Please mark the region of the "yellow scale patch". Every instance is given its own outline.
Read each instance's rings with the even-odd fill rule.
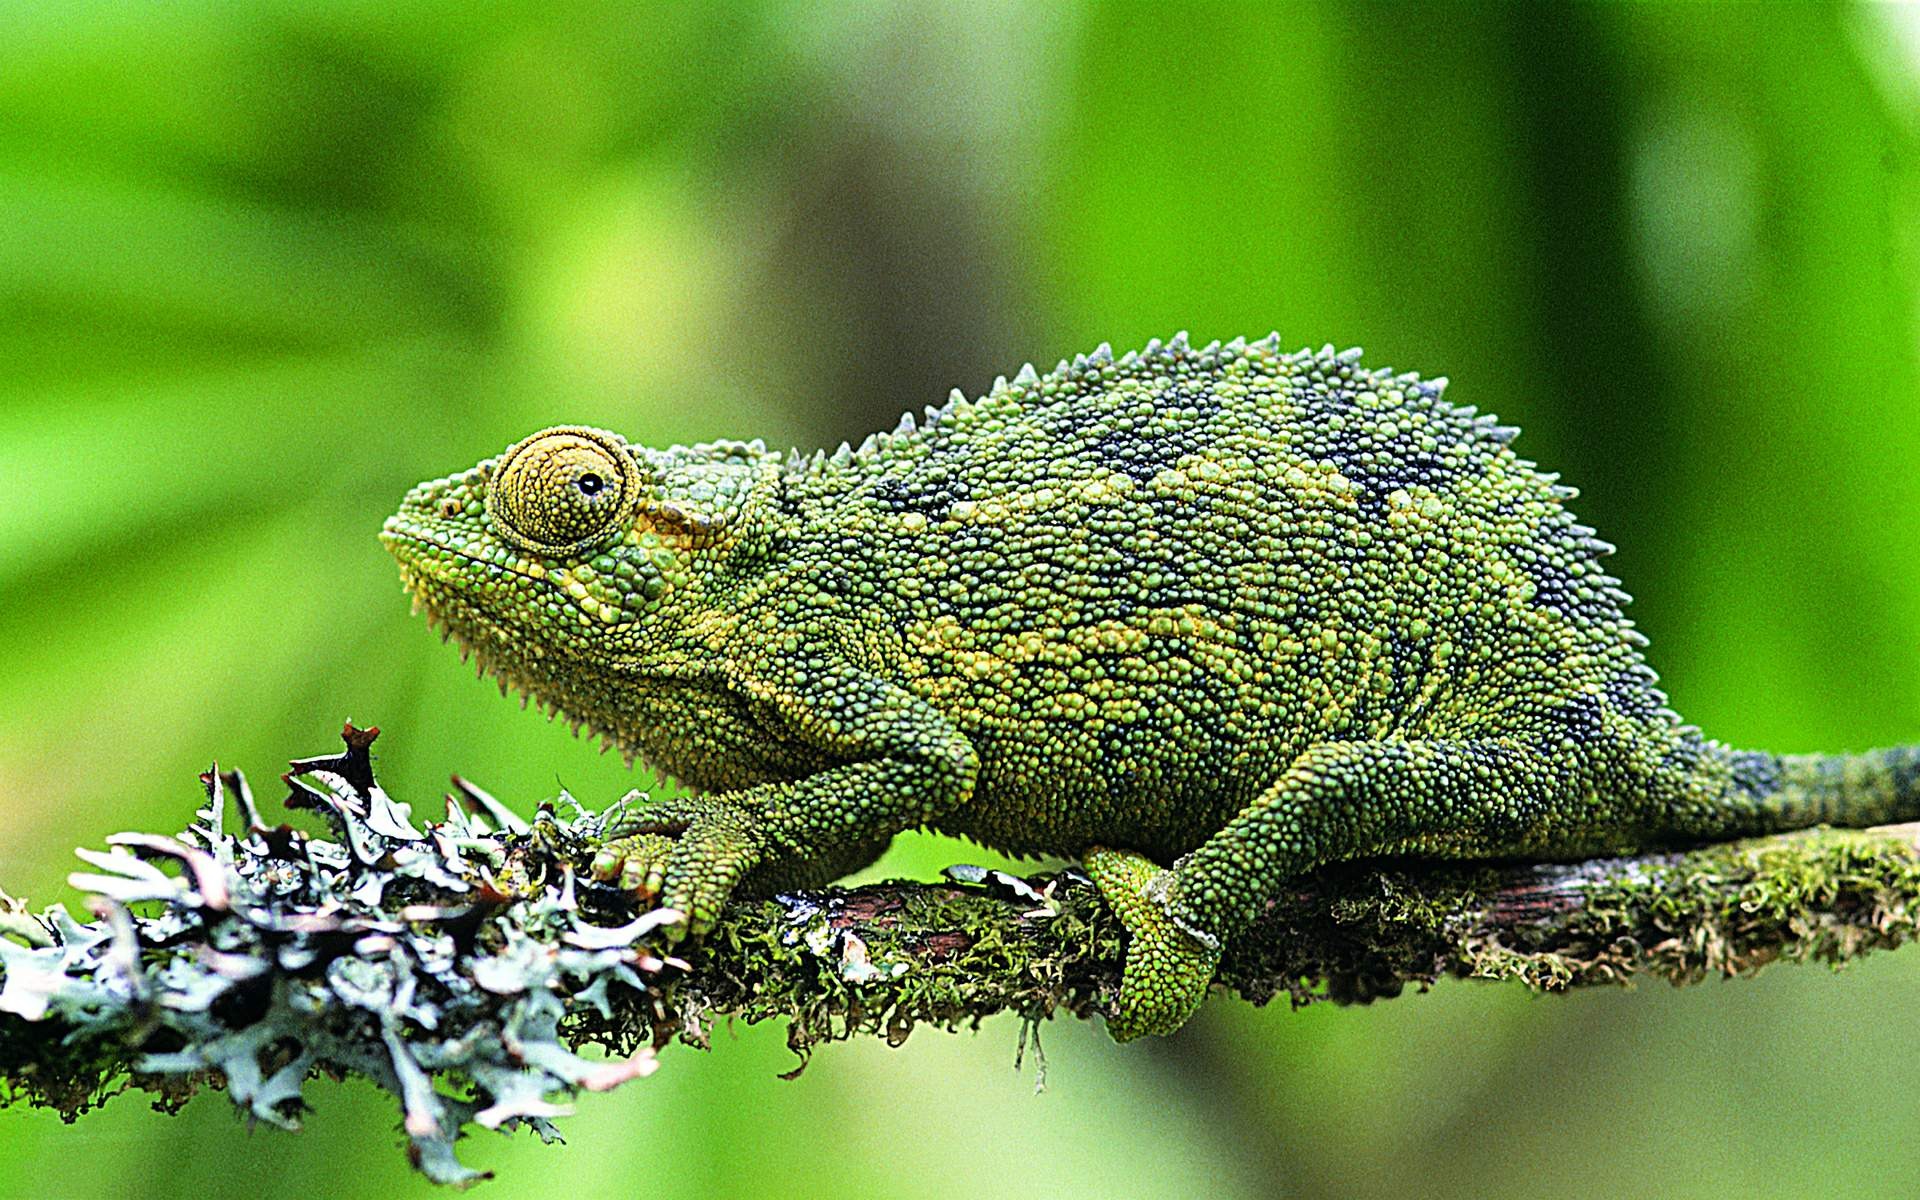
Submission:
[[[1053,668],[1026,682],[1045,696],[1052,715],[1074,720],[1135,721],[1147,713],[1128,681],[1096,678],[1075,679],[1075,671],[1092,651],[1140,656],[1156,643],[1174,640],[1194,664],[1211,672],[1230,675],[1254,668],[1251,660],[1234,644],[1227,624],[1197,605],[1177,608],[1144,610],[1131,620],[1107,620],[1079,626],[1057,626],[1015,633],[979,632],[966,627],[950,614],[910,626],[906,635],[917,692],[937,706],[965,704],[983,692],[1006,692],[1020,677],[1022,668],[1037,664]]]

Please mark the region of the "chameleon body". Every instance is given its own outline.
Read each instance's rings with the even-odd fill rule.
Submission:
[[[821,883],[871,862],[899,830],[928,827],[1018,854],[1079,854],[1132,936],[1108,1027],[1119,1038],[1176,1030],[1205,996],[1221,949],[1291,877],[1327,861],[1392,854],[1574,858],[1828,823],[1869,824],[1920,816],[1920,752],[1903,748],[1847,757],[1731,751],[1669,711],[1598,541],[1565,507],[1574,493],[1511,450],[1514,430],[1441,398],[1445,381],[1363,368],[1357,351],[1282,353],[1276,339],[1194,348],[1182,337],[1116,358],[1106,346],[1042,375],[1031,369],[835,455],[777,456],[756,441],[648,450],[601,430],[561,426],[410,494],[383,534],[419,604],[500,678],[694,791],[638,811],[594,869],[682,912],[697,935],[735,890]]]

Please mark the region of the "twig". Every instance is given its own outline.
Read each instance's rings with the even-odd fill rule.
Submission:
[[[919,1024],[957,1030],[1006,1011],[1030,1021],[1098,1013],[1117,985],[1125,938],[1089,883],[1074,870],[1031,878],[953,867],[944,883],[888,883],[735,902],[717,931],[679,960],[651,943],[659,917],[634,913],[623,894],[584,878],[603,824],[563,795],[525,822],[461,779],[444,821],[422,828],[374,782],[368,748],[377,731],[347,727],[345,754],[293,763],[287,805],[321,812],[336,836],[326,840],[265,822],[239,774],[206,773],[209,805],[182,836],[117,835],[73,881],[90,893],[94,920],[79,922],[57,907],[37,916],[0,895],[0,1077],[6,1099],[48,1106],[72,1119],[131,1084],[157,1093],[168,1110],[211,1083],[256,1118],[296,1126],[310,1077],[362,1073],[397,1095],[414,1162],[436,1180],[463,1183],[480,1177],[458,1164],[452,1145],[469,1125],[552,1133],[563,1099],[651,1073],[657,1049],[676,1039],[703,1045],[716,1018],[784,1019],[800,1062],[820,1042],[873,1034],[898,1044]],[[1547,991],[1653,975],[1680,982],[1751,971],[1779,958],[1836,963],[1913,938],[1920,905],[1920,853],[1911,826],[1870,831],[1823,830],[1671,853],[1561,865],[1389,863],[1349,865],[1304,877],[1229,948],[1219,981],[1252,1001],[1372,1001],[1449,975],[1509,980]],[[575,1055],[591,1042],[611,1057]]]

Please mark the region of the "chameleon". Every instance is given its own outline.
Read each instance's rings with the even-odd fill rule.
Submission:
[[[873,862],[897,832],[925,827],[1018,855],[1077,856],[1127,933],[1122,974],[1105,1016],[1116,1040],[1175,1032],[1203,1002],[1225,946],[1297,875],[1328,863],[1385,856],[1574,860],[1835,823],[1862,826],[1920,817],[1920,747],[1820,756],[1736,750],[1708,738],[1669,708],[1600,539],[1568,509],[1577,492],[1514,451],[1515,427],[1443,398],[1447,380],[1364,367],[1359,350],[1282,351],[1278,336],[1196,347],[1183,335],[1116,357],[1107,344],[1041,374],[1031,366],[836,453],[780,454],[753,440],[651,449],[592,426],[550,427],[465,471],[414,487],[381,533],[418,608],[501,682],[689,790],[628,812],[591,871],[676,914],[676,937],[708,932],[731,895],[824,883]]]

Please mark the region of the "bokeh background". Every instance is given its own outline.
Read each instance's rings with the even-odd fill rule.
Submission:
[[[1014,3],[626,4],[39,0],[0,5],[0,882],[41,902],[63,897],[71,847],[126,827],[178,829],[197,802],[195,773],[216,758],[270,783],[287,757],[327,751],[343,717],[381,724],[385,784],[429,813],[456,769],[524,808],[562,786],[597,805],[635,782],[618,763],[496,695],[411,617],[374,534],[402,491],[560,420],[599,423],[652,443],[733,435],[828,447],[1021,365],[1189,328],[1198,340],[1279,330],[1290,345],[1364,344],[1372,362],[1452,376],[1453,396],[1523,424],[1522,449],[1584,488],[1580,511],[1610,539],[1676,706],[1723,740],[1784,750],[1857,748],[1920,736],[1920,18],[1902,7]],[[1013,1066],[1017,1026],[825,1049],[794,1083],[778,1029],[721,1030],[714,1053],[672,1052],[656,1077],[584,1103],[561,1149],[479,1133],[465,1153],[501,1173],[488,1196],[677,1195],[1894,1196],[1920,1191],[1920,951],[1849,969],[1777,968],[1751,981],[1546,998],[1462,983],[1364,1009],[1260,1010],[1220,997],[1175,1040],[1118,1048],[1086,1025],[1048,1027],[1049,1092]],[[315,1083],[307,1132],[247,1131],[217,1096],[166,1119],[129,1096],[69,1129],[45,1113],[0,1112],[0,1193],[9,1196],[416,1196],[386,1101],[364,1086]],[[922,876],[979,850],[909,836],[882,869]]]

